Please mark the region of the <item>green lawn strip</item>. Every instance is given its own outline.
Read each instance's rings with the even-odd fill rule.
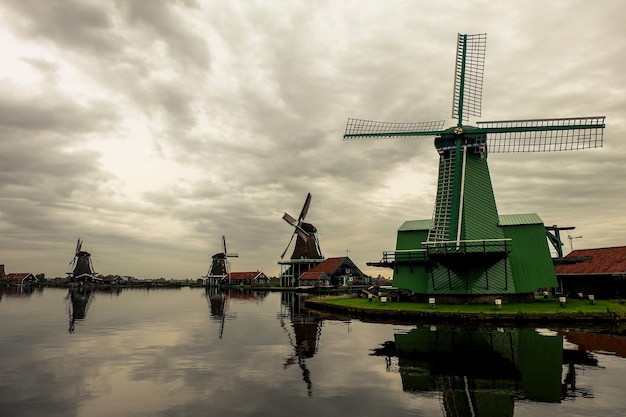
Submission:
[[[405,302],[391,302],[383,303],[378,299],[373,299],[371,302],[364,298],[341,296],[326,296],[311,299],[312,304],[324,304],[340,306],[351,309],[362,309],[391,311],[452,313],[473,314],[518,314],[533,315],[542,314],[553,315],[557,314],[572,315],[588,314],[593,315],[616,315],[620,317],[626,317],[626,302],[615,300],[596,300],[595,304],[590,304],[588,300],[568,299],[564,308],[560,304],[558,299],[554,298],[543,299],[539,298],[533,303],[503,303],[499,310],[495,305],[487,304],[436,304],[434,310],[427,303]]]

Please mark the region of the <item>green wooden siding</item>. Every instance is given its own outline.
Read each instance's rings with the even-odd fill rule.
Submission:
[[[404,230],[399,230],[397,235],[396,248],[397,251],[403,250],[418,249],[422,249],[422,242],[427,240],[428,233],[428,229],[420,230]]]
[[[481,157],[479,154],[469,153],[467,157],[463,212],[463,224],[462,239],[467,240],[496,239],[500,239],[504,237],[502,230],[498,226],[498,214],[486,158]]]
[[[512,238],[514,244],[514,248],[510,256],[510,261],[512,272],[515,278],[517,292],[521,293],[534,291],[539,288],[552,288],[557,287],[557,283],[556,276],[547,240],[543,223],[539,224],[513,225],[502,226],[506,237]]]
[[[410,264],[398,263],[394,269],[393,279],[394,285],[418,293],[425,293],[427,288],[426,285],[426,267],[422,264],[412,263]],[[428,228],[431,224],[431,219],[426,220],[417,220],[405,222],[398,231],[396,246],[396,251],[418,249],[422,249],[421,242],[426,241],[428,234]],[[396,258],[401,259],[400,254],[396,252]]]
[[[430,274],[428,274],[428,288],[427,293],[432,295],[441,294],[451,295],[482,294],[512,294],[517,292],[509,264],[503,260],[493,260],[489,262],[484,261],[459,263],[455,264],[443,265],[439,264],[433,267]]]
[[[507,242],[508,256],[500,259],[488,256],[482,257],[480,253],[465,255],[454,254],[437,256],[431,254],[429,263],[420,263],[414,253],[396,252],[396,259],[405,261],[396,263],[393,276],[394,286],[412,291],[419,294],[473,295],[529,293],[541,288],[553,288],[557,286],[556,278],[543,223],[540,217],[533,213],[498,216],[494,233],[492,222],[487,226],[481,226],[478,220],[472,218],[469,228],[476,231],[471,233],[492,233],[486,238],[493,239],[496,231],[500,238],[512,239]],[[422,242],[427,241],[428,229],[432,224],[431,219],[406,221],[398,230],[396,246],[396,251],[423,249]],[[483,206],[486,218],[490,218],[494,208],[487,198]],[[475,201],[470,197],[465,200],[478,209],[481,202]],[[472,195],[476,195],[477,189],[473,189]],[[412,262],[407,262],[409,256]]]

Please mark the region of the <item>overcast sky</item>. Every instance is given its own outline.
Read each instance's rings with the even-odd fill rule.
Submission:
[[[441,1],[349,1],[57,0],[2,0],[0,7],[0,260],[8,272],[45,273],[47,277],[66,276],[77,239],[81,237],[98,273],[151,278],[197,278],[207,273],[211,255],[221,250],[221,236],[225,234],[229,251],[240,254],[232,263],[233,271],[263,270],[268,275],[279,274],[278,260],[293,231],[281,218],[285,211],[297,217],[308,192],[314,196],[306,221],[316,225],[325,257],[350,256],[365,273],[389,276],[391,270],[366,267],[395,246],[396,230],[405,220],[432,217],[438,157],[431,138],[342,141],[347,117],[400,122],[443,120],[452,127],[451,109],[457,33],[488,33],[481,121],[606,115],[605,146],[601,149],[543,154],[493,154],[489,160],[499,214],[538,213],[547,225],[573,226],[573,249],[625,245],[626,147],[626,3],[614,0],[582,1]]]

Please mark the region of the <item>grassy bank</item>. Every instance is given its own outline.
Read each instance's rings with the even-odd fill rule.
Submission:
[[[578,321],[599,322],[615,322],[626,321],[626,302],[619,300],[596,300],[595,304],[590,304],[588,300],[569,299],[562,307],[557,298],[537,298],[535,302],[529,303],[503,303],[499,309],[496,305],[484,304],[436,304],[434,308],[425,303],[401,302],[390,302],[384,303],[375,298],[371,302],[364,298],[344,296],[329,296],[325,297],[317,297],[307,300],[307,308],[335,312],[358,317],[370,317],[402,319],[415,319],[431,321],[457,321],[465,322],[469,321],[518,322],[530,321],[547,322],[574,322]]]

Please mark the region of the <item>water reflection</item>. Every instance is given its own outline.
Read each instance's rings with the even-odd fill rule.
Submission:
[[[30,285],[0,285],[0,302],[3,297],[30,297],[35,291],[42,292],[43,288]]]
[[[94,292],[93,288],[86,286],[76,286],[69,289],[66,297],[69,321],[69,325],[68,332],[72,335],[75,331],[76,322],[81,322],[85,320],[88,308],[93,298]]]
[[[211,286],[205,288],[205,296],[209,304],[210,316],[212,320],[216,320],[220,322],[219,331],[219,338],[223,338],[226,320],[236,317],[236,313],[228,313],[228,308],[229,300],[238,300],[260,302],[269,294],[265,291],[257,291],[249,289],[237,288],[223,288]]]
[[[592,333],[577,331],[560,331],[559,334],[565,336],[568,341],[577,345],[579,350],[597,352],[610,352],[621,358],[626,358],[626,338],[618,334],[598,333]]]
[[[439,396],[444,415],[449,417],[464,416],[514,416],[514,401],[521,399],[551,403],[559,402],[568,397],[593,397],[590,388],[576,386],[577,365],[598,366],[597,358],[585,350],[563,349],[563,336],[553,332],[542,332],[531,329],[490,329],[470,330],[438,327],[416,327],[407,333],[396,333],[393,341],[384,342],[381,347],[373,350],[373,355],[386,357],[387,371],[396,371],[400,374],[404,391],[418,393],[436,392]]]
[[[302,378],[306,385],[308,396],[311,397],[313,392],[313,386],[311,378],[311,373],[307,366],[306,361],[314,356],[317,352],[322,328],[323,320],[317,316],[307,312],[304,308],[304,301],[309,295],[290,292],[285,292],[281,294],[281,312],[279,315],[280,324],[287,335],[289,342],[293,349],[293,354],[286,358],[283,367],[284,369],[296,363],[302,372]]]
[[[218,415],[238,417],[266,415],[287,416],[295,410],[303,416],[340,415],[365,417],[387,415],[517,417],[602,415],[625,416],[626,398],[623,394],[623,377],[626,367],[620,348],[625,332],[586,325],[565,330],[437,328],[405,323],[374,323],[353,319],[347,327],[345,319],[315,314],[302,308],[303,296],[292,292],[212,291],[196,288],[170,290],[122,289],[123,297],[114,297],[97,288],[79,304],[80,292],[70,293],[68,288],[47,288],[30,296],[4,296],[0,305],[2,344],[0,359],[0,415],[25,417],[46,416],[106,417],[116,415],[185,416]],[[77,334],[68,335],[68,314]],[[225,318],[225,329],[218,328]]]

